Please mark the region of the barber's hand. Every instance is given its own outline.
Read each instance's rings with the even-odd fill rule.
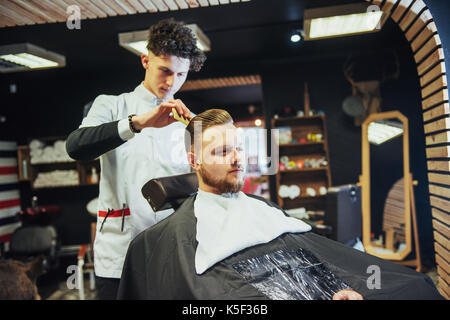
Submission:
[[[332,300],[364,300],[364,298],[362,296],[362,295],[355,291],[350,289],[343,289],[334,294]]]
[[[162,103],[157,107],[143,114],[133,116],[132,121],[136,129],[140,130],[147,127],[151,127],[160,128],[168,125],[176,121],[170,114],[172,112],[172,108],[176,108],[179,115],[184,117],[189,120],[191,118],[190,111],[184,104],[180,99],[171,99]]]

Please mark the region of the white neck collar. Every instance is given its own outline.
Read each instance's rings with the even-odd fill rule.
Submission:
[[[195,265],[197,274],[201,274],[215,264],[237,252],[257,244],[266,243],[287,232],[297,233],[311,230],[310,226],[302,221],[294,218],[286,217],[282,211],[269,205],[264,202],[248,196],[242,192],[231,194],[221,195],[199,190],[194,203],[194,213],[197,219],[197,231],[196,238],[198,244],[195,256]]]

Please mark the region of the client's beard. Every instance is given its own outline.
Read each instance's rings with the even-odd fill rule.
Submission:
[[[200,166],[199,173],[204,183],[210,186],[215,188],[222,193],[236,193],[242,190],[244,183],[243,179],[239,178],[236,183],[230,183],[225,180],[227,179],[219,179],[215,177],[211,174],[209,173],[201,167]]]

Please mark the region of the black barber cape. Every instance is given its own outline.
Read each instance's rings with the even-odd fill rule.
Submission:
[[[286,233],[267,243],[247,248],[217,263],[201,275],[197,275],[195,268],[196,236],[196,218],[194,214],[195,195],[190,197],[169,217],[139,234],[131,243],[126,256],[118,293],[118,299],[198,299],[202,300],[215,299],[330,299],[335,292],[348,287],[360,293],[366,299],[442,299],[430,278],[409,268],[369,255],[347,246],[310,232],[296,234]],[[271,206],[279,207],[264,199],[256,197]],[[373,271],[379,267],[378,279]]]

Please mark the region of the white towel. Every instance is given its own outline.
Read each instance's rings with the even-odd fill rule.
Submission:
[[[194,204],[194,212],[197,219],[197,237],[198,245],[195,256],[195,266],[197,274],[201,274],[218,262],[243,249],[259,244],[266,243],[287,232],[296,233],[311,231],[311,226],[295,218],[286,217],[282,211],[268,205],[264,202],[247,196],[242,192],[231,194],[217,195],[199,190]]]

